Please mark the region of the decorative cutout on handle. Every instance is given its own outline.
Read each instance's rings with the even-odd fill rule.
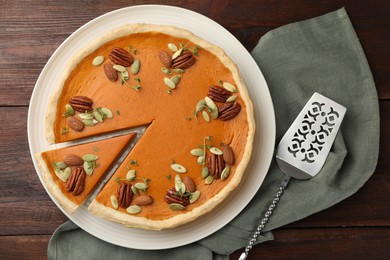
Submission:
[[[331,133],[335,125],[335,121],[339,118],[339,114],[333,107],[316,101],[311,104],[311,106],[305,115],[301,123],[301,127],[295,132],[291,141],[291,145],[287,149],[295,158],[299,158],[303,162],[314,163],[318,154],[319,154]]]

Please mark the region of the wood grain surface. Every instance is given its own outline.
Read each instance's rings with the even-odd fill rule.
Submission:
[[[39,180],[32,163],[27,138],[27,117],[29,101],[36,81],[42,69],[55,50],[69,35],[87,22],[107,12],[124,7],[142,4],[163,4],[183,7],[200,13],[218,22],[239,39],[248,51],[252,50],[262,35],[273,29],[286,24],[315,17],[345,6],[368,59],[377,88],[380,103],[381,131],[380,155],[376,171],[366,184],[355,194],[342,202],[328,209],[274,231],[275,240],[255,246],[248,259],[388,259],[390,252],[390,96],[390,18],[390,2],[385,0],[379,1],[312,1],[306,0],[288,1],[242,0],[208,1],[204,0],[192,1],[173,0],[169,1],[102,1],[70,0],[66,1],[20,0],[0,0],[0,219],[0,259],[46,259],[48,242],[54,230],[67,219],[49,198]],[[241,249],[232,255],[230,259],[238,259]]]

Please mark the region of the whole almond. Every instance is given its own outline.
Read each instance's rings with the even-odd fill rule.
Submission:
[[[105,75],[106,75],[109,80],[115,82],[118,78],[118,73],[113,67],[113,65],[109,64],[105,64],[103,68],[104,70]]]
[[[223,153],[223,158],[227,165],[233,165],[235,160],[235,158],[233,150],[229,145],[223,145],[221,148],[221,149]]]
[[[84,162],[82,158],[74,154],[66,154],[63,159],[63,162],[68,166],[77,166],[83,164],[83,162]]]
[[[73,116],[72,117],[68,117],[67,120],[67,125],[72,129],[79,132],[83,130],[84,129],[84,125],[82,121],[77,118]]]
[[[132,203],[134,205],[143,206],[151,204],[153,201],[152,197],[148,195],[144,194],[143,195],[137,196],[134,197]]]
[[[160,61],[161,61],[166,68],[170,68],[172,64],[172,60],[171,55],[164,51],[160,51],[158,56],[159,56]]]
[[[196,189],[196,187],[193,181],[190,176],[185,175],[182,179],[182,181],[185,185],[187,191],[188,190],[190,192],[194,192]]]

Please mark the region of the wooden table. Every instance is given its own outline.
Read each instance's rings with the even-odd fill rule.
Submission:
[[[360,39],[373,73],[379,95],[381,118],[381,140],[379,162],[374,174],[364,187],[354,195],[335,206],[312,216],[274,231],[275,241],[257,245],[251,253],[250,259],[301,259],[305,258],[360,259],[388,259],[390,252],[390,93],[390,57],[389,53],[390,41],[390,1],[311,1],[307,0],[291,1],[256,1],[240,0],[208,1],[204,0],[192,1],[171,0],[158,2],[188,8],[211,18],[219,23],[236,36],[249,51],[256,45],[260,37],[270,30],[289,23],[318,16],[345,6]],[[29,100],[36,81],[44,65],[55,50],[71,33],[90,20],[109,11],[136,4],[154,3],[151,1],[92,1],[70,0],[66,1],[20,0],[0,0],[0,182],[0,259],[46,259],[47,245],[53,231],[67,219],[49,198],[39,180],[32,163],[29,151],[26,128]],[[230,257],[237,260],[241,249]]]

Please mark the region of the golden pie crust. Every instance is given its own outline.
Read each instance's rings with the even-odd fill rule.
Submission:
[[[234,190],[240,182],[250,158],[252,151],[255,128],[252,103],[235,63],[228,57],[222,49],[198,37],[189,31],[171,26],[144,24],[133,24],[121,27],[101,37],[74,56],[66,68],[57,88],[49,102],[46,120],[46,136],[49,143],[57,143],[143,125],[148,126],[144,134],[89,207],[91,213],[109,220],[121,223],[129,227],[157,230],[175,227],[187,223],[212,210]],[[97,55],[104,55],[108,63],[108,54],[113,47],[126,48],[129,44],[137,49],[137,54],[132,56],[141,61],[141,69],[137,76],[141,79],[141,88],[139,92],[120,84],[120,80],[116,82],[110,82],[103,73],[102,66],[95,68],[90,63]],[[215,180],[211,185],[206,185],[200,175],[201,167],[190,153],[191,149],[203,144],[206,136],[213,136],[209,145],[219,147],[221,143],[229,144],[235,152],[236,161],[227,180]],[[61,135],[59,130],[67,124],[62,116],[64,106],[73,95],[88,96],[94,100],[94,105],[106,107],[114,111],[119,110],[121,114],[93,127],[87,127],[81,132],[70,131],[68,135]],[[199,100],[207,96],[209,85],[218,85],[219,80],[230,83],[237,87],[237,102],[243,107],[236,117],[228,121],[212,120],[208,124],[199,112],[196,120],[193,112]],[[135,215],[128,214],[125,209],[113,209],[109,197],[116,194],[117,178],[124,179],[129,168],[137,170],[137,178],[146,178],[150,179],[146,193],[153,198],[153,204],[142,207],[142,211]],[[166,76],[160,70],[163,66],[158,57],[159,50],[168,50],[166,43],[183,44],[193,51],[196,45],[200,47],[196,63],[182,74],[181,81],[171,94],[167,94],[163,80]],[[181,211],[170,210],[163,198],[167,188],[174,187],[175,172],[170,169],[172,160],[187,167],[187,173],[194,181],[201,195],[198,201]],[[131,164],[136,159],[137,165]],[[129,81],[133,82],[135,75]]]

